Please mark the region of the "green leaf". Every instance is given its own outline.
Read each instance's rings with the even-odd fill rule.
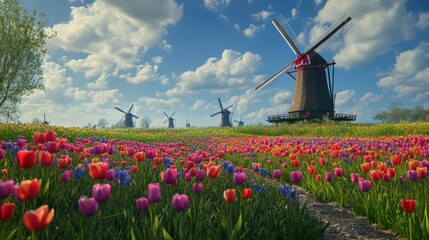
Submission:
[[[239,217],[233,229],[233,233],[238,233],[240,230],[242,226],[242,214],[240,213]]]
[[[48,178],[44,187],[43,191],[43,195],[46,196],[47,192],[49,191],[50,185],[50,179]]]
[[[136,240],[135,234],[134,233],[133,228],[130,228],[131,239],[134,240]]]
[[[14,236],[18,229],[19,228],[15,228],[6,238],[5,240],[9,240],[14,239]]]
[[[173,239],[170,235],[165,229],[166,228],[162,228],[162,230],[163,236],[165,240],[173,240]]]
[[[429,220],[427,212],[427,209],[425,205],[424,217],[425,215],[425,225],[427,234],[429,234]]]

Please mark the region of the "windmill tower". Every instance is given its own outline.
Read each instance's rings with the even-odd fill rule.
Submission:
[[[42,125],[49,125],[49,123],[50,122],[46,121],[46,117],[44,112],[44,122],[43,120]]]
[[[188,128],[190,128],[191,124],[188,122],[188,118],[187,118],[185,127],[186,126]]]
[[[133,118],[133,117],[138,119],[138,117],[132,114],[131,111],[133,107],[133,103],[127,112],[123,111],[124,110],[117,108],[119,107],[115,107],[115,109],[125,114],[124,119],[125,119],[124,122],[124,126],[128,128],[129,126],[130,128],[134,127]]]
[[[219,104],[221,109],[222,110],[218,112],[211,115],[210,117],[212,117],[220,113],[221,115],[221,121],[220,126],[223,127],[232,127],[232,125],[230,119],[230,113],[231,113],[228,109],[232,108],[234,106],[232,105],[228,106],[227,108],[223,108],[220,98],[218,97]]]
[[[328,63],[319,53],[325,49],[339,38],[353,26],[350,16],[344,15],[339,21],[330,28],[313,44],[305,50],[301,52],[276,19],[272,21],[274,25],[295,54],[297,55],[296,59],[291,62],[278,72],[258,86],[254,89],[258,91],[276,79],[293,65],[295,71],[287,72],[295,81],[294,92],[288,115],[277,115],[268,117],[268,122],[292,122],[307,119],[319,119],[327,115],[331,119],[339,121],[354,121],[357,115],[335,114],[334,105],[335,98],[334,89],[334,78],[330,78],[329,66],[333,66],[336,62]],[[283,18],[283,23],[289,30],[290,28],[287,23]],[[296,73],[296,77],[293,77],[292,73]],[[326,76],[328,73],[328,81]]]
[[[242,116],[241,114],[240,119],[239,121],[235,120],[233,121],[236,122],[237,122],[239,127],[240,127],[244,126],[244,122],[242,120]]]
[[[170,116],[168,116],[164,111],[164,115],[168,118],[167,119],[164,123],[165,124],[168,120],[168,128],[174,128],[174,120],[176,120],[172,118],[173,116],[176,112],[175,112]]]

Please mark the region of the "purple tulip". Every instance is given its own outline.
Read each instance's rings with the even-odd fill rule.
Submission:
[[[203,184],[201,183],[193,183],[192,188],[192,192],[195,193],[201,193],[203,189]]]
[[[156,203],[160,201],[161,201],[161,195],[160,184],[158,183],[150,183],[148,186],[148,197],[149,203]]]
[[[189,172],[187,172],[184,177],[186,179],[184,180],[188,182],[192,180],[192,177]]]
[[[237,172],[233,174],[233,178],[234,184],[239,185],[243,184],[244,183],[246,179],[246,175],[244,173],[240,172]]]
[[[302,178],[302,172],[300,171],[292,171],[291,173],[290,171],[290,176],[291,180],[293,183],[297,183],[301,182]]]
[[[98,204],[94,198],[93,197],[89,198],[88,198],[84,195],[80,197],[80,198],[78,201],[79,206],[81,211],[84,216],[90,217],[96,215],[98,211]]]
[[[369,180],[364,180],[359,182],[359,187],[362,192],[369,192],[371,188],[371,181]]]
[[[398,179],[399,183],[402,185],[404,181],[404,180],[403,176],[399,176]]]
[[[352,182],[357,183],[359,178],[359,175],[356,173],[352,173],[350,176]]]
[[[383,177],[383,181],[385,182],[389,182],[390,180],[390,178],[386,173]]]
[[[326,172],[325,175],[325,179],[327,182],[331,182],[333,180],[333,176],[331,172]]]
[[[60,179],[61,177],[61,182],[69,182],[71,180],[72,172],[73,171],[67,170],[62,173]]]
[[[413,181],[417,181],[418,177],[418,175],[417,171],[409,170],[410,171],[406,171],[406,178],[409,180]]]
[[[177,169],[175,168],[169,168],[165,170],[163,174],[162,180],[164,183],[169,184],[176,185],[177,183]]]
[[[195,156],[194,157],[194,163],[197,164],[201,163],[203,158],[201,155],[197,155]]]
[[[14,180],[8,180],[4,181],[0,180],[0,199],[5,199],[7,197],[12,193],[13,189],[15,183]]]
[[[256,172],[258,172],[260,167],[260,164],[256,163],[252,163],[252,170]]]
[[[111,188],[110,184],[97,184],[93,186],[92,191],[92,195],[96,201],[96,202],[100,203],[104,203],[105,202],[110,198],[111,192]]]
[[[108,170],[106,177],[106,179],[112,181],[110,180],[115,180],[116,176],[115,178],[115,169],[112,169]]]
[[[342,177],[343,175],[343,169],[341,168],[334,168],[334,175],[337,177]]]
[[[273,176],[276,180],[277,179],[281,178],[282,174],[281,170],[280,169],[276,169],[274,170],[273,171]]]
[[[196,174],[196,180],[199,181],[203,181],[203,178],[204,180],[206,174],[204,170],[203,169],[199,169]]]
[[[138,211],[143,212],[147,211],[149,207],[149,202],[147,198],[143,197],[136,199],[136,206],[138,210]]]
[[[173,196],[172,201],[173,208],[177,211],[185,211],[188,207],[188,196],[185,194],[177,194],[177,193]]]

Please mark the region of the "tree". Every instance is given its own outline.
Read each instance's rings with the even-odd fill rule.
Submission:
[[[389,112],[385,110],[383,110],[379,112],[373,117],[373,119],[381,121],[383,123],[387,122],[386,121],[389,117]]]
[[[150,125],[152,122],[151,118],[148,116],[144,116],[141,120],[141,124],[140,122],[141,128],[143,128],[147,129],[151,126]]]
[[[32,122],[32,124],[37,125],[41,125],[43,121],[42,120],[38,118],[34,118]]]
[[[45,46],[46,40],[54,36],[54,33],[47,33],[43,27],[46,22],[46,18],[44,14],[35,11],[29,14],[21,5],[17,0],[2,0],[0,3],[0,120],[8,118],[16,119],[20,113],[18,107],[23,95],[31,94],[35,89],[45,89],[42,82],[43,76],[41,66],[43,58],[49,52]]]
[[[98,124],[96,126],[101,129],[103,129],[107,128],[109,124],[105,118],[102,118],[98,120]]]

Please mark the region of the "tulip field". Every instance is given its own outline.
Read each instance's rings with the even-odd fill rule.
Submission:
[[[367,217],[368,221],[408,239],[429,239],[429,123],[407,124],[299,124],[280,126],[264,126],[225,128],[158,129],[90,129],[47,126],[0,124],[0,239],[270,239],[321,239],[328,225],[311,213],[303,202],[299,202],[296,185],[312,192],[319,201],[336,202],[341,207],[350,208],[355,214]]]

